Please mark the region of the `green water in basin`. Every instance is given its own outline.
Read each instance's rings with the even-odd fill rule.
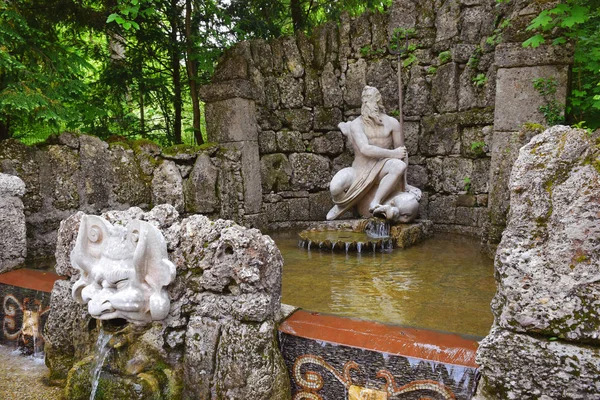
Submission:
[[[282,302],[308,310],[374,321],[481,336],[487,335],[494,319],[489,306],[495,291],[492,261],[480,252],[478,241],[473,238],[447,234],[437,234],[424,242],[404,250],[398,249],[391,252],[364,252],[360,254],[314,249],[310,251],[298,247],[298,232],[279,232],[269,235],[274,239],[284,258]]]

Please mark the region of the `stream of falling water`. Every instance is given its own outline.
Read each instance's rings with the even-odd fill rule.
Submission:
[[[101,330],[96,343],[96,351],[97,351],[93,370],[92,375],[92,388],[90,396],[90,400],[94,400],[95,396],[98,386],[100,374],[104,363],[107,357],[110,350],[108,343],[112,337],[112,335]]]

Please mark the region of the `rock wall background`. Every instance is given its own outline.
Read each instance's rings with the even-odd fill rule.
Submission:
[[[498,290],[492,302],[495,321],[491,332],[481,343],[477,357],[482,373],[478,399],[515,399],[552,398],[587,399],[597,397],[599,367],[597,360],[600,349],[600,317],[599,313],[600,281],[600,180],[600,130],[592,136],[585,131],[562,126],[555,126],[536,136],[521,149],[510,178],[510,209],[507,226],[496,254],[495,271]]]
[[[244,184],[241,175],[241,153],[234,149],[229,149],[216,145],[207,145],[199,148],[180,146],[162,149],[153,143],[144,141],[106,143],[95,137],[64,133],[39,146],[31,147],[12,140],[3,142],[0,146],[0,172],[21,177],[26,186],[23,202],[27,225],[27,249],[29,258],[47,257],[54,254],[59,223],[79,210],[95,215],[111,209],[126,209],[133,205],[148,209],[154,205],[166,203],[173,205],[180,213],[197,213],[244,221],[245,205],[243,192]],[[20,243],[16,239],[13,243],[16,249]]]
[[[494,0],[396,0],[387,13],[367,13],[353,20],[344,15],[338,24],[330,23],[318,28],[310,38],[303,34],[269,41],[257,40],[240,43],[227,51],[220,61],[211,84],[202,87],[209,140],[218,144],[196,149],[174,147],[162,150],[149,142],[107,144],[94,137],[63,134],[38,147],[27,147],[11,140],[0,145],[0,172],[19,176],[28,186],[23,201],[26,214],[29,258],[48,256],[53,252],[59,222],[78,210],[94,213],[136,205],[147,209],[162,202],[172,204],[181,213],[198,213],[232,219],[247,226],[262,228],[284,228],[323,220],[332,204],[327,187],[336,171],[351,164],[353,157],[336,125],[360,114],[360,94],[365,83],[379,88],[389,114],[398,114],[397,61],[388,48],[395,28],[414,29],[410,59],[403,71],[403,85],[406,146],[410,155],[409,182],[422,189],[421,218],[433,220],[435,229],[480,235],[492,252],[500,240],[508,209],[508,175],[520,147],[543,127],[532,123],[545,123],[538,107],[547,101],[533,87],[533,79],[549,78],[557,81],[556,101],[564,104],[572,52],[570,46],[541,46],[536,49],[523,49],[520,43],[531,35],[523,29],[548,3],[517,0],[499,4]]]
[[[488,204],[491,192],[506,193],[506,181],[489,171],[501,165],[505,150],[502,140],[526,122],[544,122],[538,108],[544,99],[533,89],[532,80],[539,77],[557,78],[560,89],[557,97],[564,102],[570,52],[568,48],[540,47],[534,51],[522,48],[521,43],[531,35],[523,30],[544,5],[539,2],[515,1],[499,4],[493,0],[396,0],[387,13],[367,13],[353,20],[344,15],[338,24],[330,23],[318,28],[310,38],[303,34],[270,41],[257,40],[240,43],[226,53],[220,62],[211,84],[203,88],[211,141],[243,140],[222,121],[235,121],[242,114],[248,140],[258,144],[258,153],[252,156],[260,160],[263,221],[273,228],[323,219],[331,205],[328,184],[335,172],[351,164],[353,156],[336,127],[339,122],[356,117],[360,112],[360,96],[364,84],[375,86],[381,91],[388,114],[398,115],[397,61],[388,49],[395,28],[415,29],[415,36],[409,42],[417,48],[410,52],[415,61],[403,68],[405,133],[410,160],[409,181],[423,190],[421,217],[431,219],[437,229],[476,234],[491,231]],[[493,222],[501,233],[505,206]]]

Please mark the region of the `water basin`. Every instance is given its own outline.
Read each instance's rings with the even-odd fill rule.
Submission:
[[[480,336],[487,335],[493,321],[490,305],[495,289],[492,261],[480,252],[479,243],[475,238],[446,234],[437,234],[431,238],[408,249],[398,249],[391,252],[379,251],[358,254],[315,249],[298,248],[298,232],[271,233],[284,258],[282,302],[307,310],[380,322]]]

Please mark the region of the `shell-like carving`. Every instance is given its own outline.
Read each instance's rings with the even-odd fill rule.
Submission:
[[[73,298],[81,304],[87,304],[89,313],[92,317],[104,320],[122,318],[137,324],[143,324],[156,320],[162,320],[168,315],[170,304],[169,296],[165,288],[175,277],[175,265],[168,259],[166,242],[161,232],[150,223],[134,219],[125,227],[118,225],[112,225],[106,220],[98,216],[84,215],[81,220],[75,247],[71,253],[71,264],[82,273],[72,289]]]

